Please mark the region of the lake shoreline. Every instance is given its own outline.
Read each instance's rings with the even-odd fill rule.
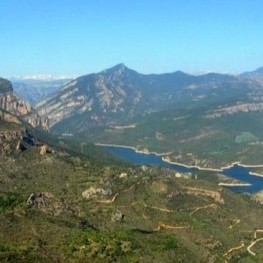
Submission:
[[[149,155],[152,154],[158,156],[163,156],[171,154],[172,152],[159,153],[155,152],[151,152],[147,150],[139,150],[136,148],[132,146],[122,145],[111,144],[99,143],[95,143],[96,146],[114,147],[118,148],[118,147],[122,148],[131,149],[135,151],[136,153],[140,153]]]
[[[235,187],[238,186],[239,187],[250,186],[253,184],[247,183],[218,183],[219,186]]]
[[[225,169],[226,170],[236,166],[247,168],[263,168],[263,164],[257,165],[249,165],[241,164],[241,163],[237,161],[230,164],[231,165],[224,166],[219,169],[215,168],[208,168],[202,167],[195,165],[187,165],[182,163],[174,162],[166,158],[168,157],[165,157],[173,152],[162,153],[152,152],[144,150],[139,150],[132,146],[122,145],[110,144],[100,143],[96,143],[94,144],[98,146],[109,147],[124,148],[133,150],[137,153],[146,154],[146,155],[150,155],[152,154],[163,158],[161,158],[164,162],[184,167],[188,169],[196,169],[200,171],[206,171],[223,173]],[[257,173],[249,172],[250,175],[253,176],[263,177],[263,175]]]
[[[196,165],[192,166],[190,166],[180,163],[171,161],[168,159],[164,157],[162,157],[162,159],[165,163],[166,162],[170,164],[174,164],[177,165],[182,166],[189,169],[196,169],[200,171],[204,171],[219,172],[224,172],[220,169],[209,168],[201,167],[200,167]]]

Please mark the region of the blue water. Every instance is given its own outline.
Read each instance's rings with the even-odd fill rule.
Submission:
[[[135,150],[128,148],[112,146],[103,146],[107,151],[120,158],[133,164],[138,165],[152,165],[175,170],[182,173],[198,171],[198,168],[188,168],[180,165],[167,163],[161,159],[163,158],[154,154],[146,154],[135,152]],[[257,192],[263,189],[263,177],[253,176],[249,174],[249,169],[238,165],[235,165],[230,168],[224,169],[222,173],[228,176],[242,181],[251,184],[251,186],[246,186],[226,187],[233,191],[238,192],[245,192],[252,193]]]
[[[245,192],[252,193],[257,192],[263,189],[263,177],[255,176],[249,174],[249,168],[244,167],[236,165],[235,165],[230,168],[226,169],[223,170],[223,174],[227,175],[228,176],[242,181],[251,184],[251,186],[244,186],[230,187],[231,190],[237,192]]]

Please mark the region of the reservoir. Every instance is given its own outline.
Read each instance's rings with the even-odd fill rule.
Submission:
[[[169,163],[162,160],[162,157],[155,154],[146,154],[141,152],[137,152],[132,148],[117,146],[103,146],[103,148],[112,154],[126,161],[136,165],[152,165],[156,166],[175,170],[180,173],[185,173],[198,171],[198,168],[194,168],[188,167],[182,165]],[[226,187],[236,192],[241,192],[254,193],[259,191],[263,189],[263,177],[255,176],[251,175],[249,168],[237,165],[235,165],[229,168],[224,168],[221,173],[229,177],[251,184],[251,186],[236,186]]]

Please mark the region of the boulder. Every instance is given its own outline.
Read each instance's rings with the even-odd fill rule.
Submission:
[[[26,148],[22,143],[20,139],[17,144],[16,149],[17,151],[22,152],[22,151],[26,150]]]
[[[44,146],[41,146],[40,153],[40,155],[45,155],[47,153],[48,147],[46,145],[42,145]]]
[[[93,198],[94,197],[103,196],[107,196],[112,194],[112,191],[109,189],[106,190],[102,188],[96,188],[93,186],[91,186],[91,187],[83,192],[82,191],[82,196],[87,199]]]
[[[112,214],[111,221],[114,222],[121,222],[123,220],[124,216],[118,209],[117,211],[116,211]]]

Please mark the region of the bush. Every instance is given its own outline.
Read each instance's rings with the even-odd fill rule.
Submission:
[[[0,196],[0,211],[3,211],[12,209],[16,207],[23,202],[23,200],[21,196],[19,194],[15,193],[5,193]]]

